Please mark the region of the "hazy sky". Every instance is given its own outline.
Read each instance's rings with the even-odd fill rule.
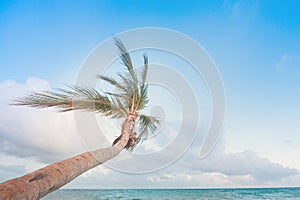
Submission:
[[[67,186],[79,188],[126,187],[238,187],[291,186],[300,185],[300,127],[299,123],[300,117],[300,1],[229,1],[170,1],[70,1],[11,1],[0,2],[0,150],[0,181],[7,180],[84,150],[79,140],[73,114],[69,113],[61,114],[51,110],[38,110],[30,108],[18,108],[7,106],[13,98],[27,94],[33,90],[45,90],[68,83],[74,83],[82,62],[97,45],[114,34],[131,29],[146,27],[159,27],[172,29],[187,35],[204,47],[216,64],[223,79],[226,92],[226,119],[223,136],[212,154],[202,161],[197,158],[201,135],[183,157],[165,169],[150,173],[135,175],[118,172],[106,167],[99,167],[85,174]],[[150,141],[147,148],[153,147]]]

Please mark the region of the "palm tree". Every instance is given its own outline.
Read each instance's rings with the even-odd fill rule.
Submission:
[[[117,155],[124,149],[132,151],[136,146],[147,138],[149,133],[154,132],[159,124],[158,118],[139,113],[147,104],[149,100],[147,96],[148,88],[146,80],[148,69],[148,59],[146,55],[142,56],[144,61],[142,71],[139,73],[133,66],[130,56],[122,42],[115,37],[115,43],[120,52],[120,57],[125,68],[122,73],[117,74],[117,79],[99,74],[98,78],[108,83],[112,88],[111,92],[99,91],[93,88],[82,86],[68,86],[66,90],[60,88],[42,93],[34,93],[30,95],[16,100],[13,105],[24,106],[28,106],[40,108],[46,108],[53,107],[57,108],[62,112],[77,110],[81,110],[95,112],[111,118],[123,118],[124,120],[122,124],[120,136],[113,142],[111,147],[90,151],[62,161],[51,164],[43,168],[18,178],[12,179],[0,184],[0,197],[6,199],[38,199],[68,183],[83,173],[103,163]]]

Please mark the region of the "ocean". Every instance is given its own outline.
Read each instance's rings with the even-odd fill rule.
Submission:
[[[42,200],[94,200],[92,199],[105,200],[115,199],[122,200],[184,200],[191,199],[195,200],[199,199],[204,200],[215,200],[224,199],[233,200],[248,199],[246,200],[255,199],[264,199],[271,200],[269,199],[284,200],[291,200],[300,199],[300,188],[252,188],[246,189],[241,189],[102,189],[64,189],[58,190],[45,196]]]

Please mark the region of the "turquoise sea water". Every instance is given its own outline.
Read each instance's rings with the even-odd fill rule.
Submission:
[[[181,200],[192,199],[211,200],[226,199],[230,200],[245,199],[274,199],[283,200],[300,199],[300,188],[262,188],[256,189],[253,188],[249,189],[116,189],[94,190],[81,190],[77,189],[59,190],[52,193],[43,198],[43,200],[84,200],[101,199],[136,200]]]

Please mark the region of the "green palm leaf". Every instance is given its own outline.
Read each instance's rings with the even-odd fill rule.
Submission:
[[[142,85],[144,85],[145,84],[148,71],[148,57],[145,55],[143,55],[144,62],[144,66],[142,74]]]
[[[159,119],[155,117],[151,116],[144,115],[140,115],[138,121],[139,124],[141,128],[141,132],[139,136],[137,138],[137,145],[140,142],[142,142],[148,138],[149,133],[154,133],[157,129],[160,123]]]
[[[106,116],[113,117],[117,117],[126,116],[118,107],[118,106],[111,102],[110,98],[105,95],[100,94],[96,89],[92,88],[76,86],[69,86],[68,85],[69,89],[64,89],[58,88],[53,91],[47,91],[43,93],[34,93],[26,97],[22,98],[16,99],[12,105],[18,105],[35,107],[42,108],[56,107],[62,112],[74,110],[83,110],[102,113]]]
[[[123,87],[125,86],[123,86],[115,80],[112,78],[107,77],[107,76],[100,75],[97,77],[109,83],[113,86],[117,87],[118,89],[126,91],[125,90],[127,89]]]
[[[120,57],[123,63],[126,67],[128,72],[130,73],[132,81],[136,84],[137,84],[137,77],[135,73],[131,59],[131,58],[125,47],[121,41],[117,38],[115,38],[115,43],[118,48],[120,52]]]

